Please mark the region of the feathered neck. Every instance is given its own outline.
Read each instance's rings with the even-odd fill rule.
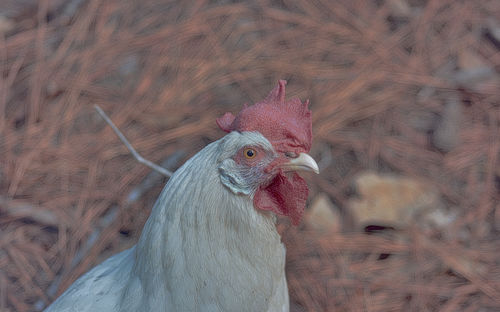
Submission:
[[[238,132],[233,132],[206,147],[179,168],[167,184],[159,197],[145,226],[135,250],[135,259],[127,294],[141,289],[144,297],[139,307],[146,310],[150,307],[163,307],[167,310],[198,311],[206,311],[208,306],[215,304],[220,311],[267,310],[271,301],[287,302],[286,284],[284,271],[285,261],[285,250],[275,226],[273,215],[260,212],[254,209],[251,196],[235,194],[222,184],[217,165],[232,152],[226,141],[238,139]]]
[[[153,253],[146,258],[153,259],[163,258],[162,250],[168,249],[169,253],[191,248],[197,249],[196,245],[205,240],[214,248],[230,248],[234,251],[240,252],[245,257],[257,257],[269,253],[268,249],[276,248],[276,244],[281,244],[280,237],[275,228],[275,216],[270,213],[257,211],[253,206],[253,197],[245,195],[236,195],[221,183],[218,169],[218,165],[222,158],[227,157],[224,147],[227,140],[235,139],[236,132],[227,135],[221,139],[210,144],[200,151],[175,172],[165,187],[157,201],[147,222],[137,246],[137,252],[142,254]],[[253,251],[249,249],[250,245],[257,245]]]

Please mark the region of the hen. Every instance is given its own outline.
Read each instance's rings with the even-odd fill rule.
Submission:
[[[265,100],[243,109],[237,116],[227,113],[216,121],[220,128],[229,133],[200,151],[175,172],[160,195],[136,245],[108,259],[81,277],[48,308],[47,312],[68,311],[289,311],[289,303],[285,269],[285,249],[275,228],[276,214],[289,216],[293,224],[298,224],[303,213],[308,193],[307,183],[294,171],[306,170],[318,173],[318,165],[307,153],[310,149],[312,140],[311,117],[307,100],[304,104],[297,98],[285,101],[285,81],[281,80]]]

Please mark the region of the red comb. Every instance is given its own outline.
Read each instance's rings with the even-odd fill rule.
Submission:
[[[285,102],[285,80],[279,80],[278,84],[263,101],[257,103],[251,106],[245,105],[243,109],[235,116],[229,112],[217,119],[217,123],[221,129],[227,132],[235,131],[258,131],[268,139],[273,145],[276,150],[280,151],[309,152],[312,141],[312,126],[311,113],[308,108],[309,100],[303,103],[297,98],[293,98]]]

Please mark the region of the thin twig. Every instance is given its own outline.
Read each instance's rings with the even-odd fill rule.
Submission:
[[[65,271],[58,274],[46,291],[49,297],[54,297],[59,289],[62,279],[66,272],[73,270],[87,255],[93,247],[101,234],[102,230],[108,227],[115,221],[118,214],[118,207],[114,206],[101,220],[100,224],[93,230],[81,249],[78,250],[69,266]],[[95,109],[101,116],[112,128],[117,135],[136,159],[141,163],[149,167],[155,171],[167,177],[171,176],[172,172],[145,159],[141,156],[138,153],[132,146],[123,134],[114,124],[104,111],[97,105],[94,105]],[[133,202],[140,196],[140,192],[136,192],[128,195],[129,202]],[[45,303],[41,299],[35,303],[37,310],[41,310],[45,307]],[[176,163],[177,160],[180,154],[174,154],[174,156],[168,159],[173,158]],[[164,163],[171,164],[172,160]]]
[[[144,178],[142,182],[132,189],[126,198],[126,204],[130,205],[135,202],[156,184],[163,179],[162,175],[158,172],[152,171]],[[175,168],[179,162],[186,154],[183,150],[178,150],[172,154],[161,163],[162,168]]]
[[[160,173],[167,177],[171,177],[173,173],[170,171],[160,166],[159,166],[148,160],[143,158],[133,147],[126,138],[123,134],[114,124],[111,120],[106,114],[98,105],[94,105],[94,107],[101,116],[112,128],[116,134],[136,159],[139,162]]]

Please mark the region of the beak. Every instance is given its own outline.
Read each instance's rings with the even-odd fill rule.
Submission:
[[[296,158],[291,159],[287,162],[281,165],[280,167],[286,171],[311,171],[317,173],[315,174],[319,174],[319,169],[317,164],[315,160],[309,155],[305,153],[300,153],[298,157]]]

